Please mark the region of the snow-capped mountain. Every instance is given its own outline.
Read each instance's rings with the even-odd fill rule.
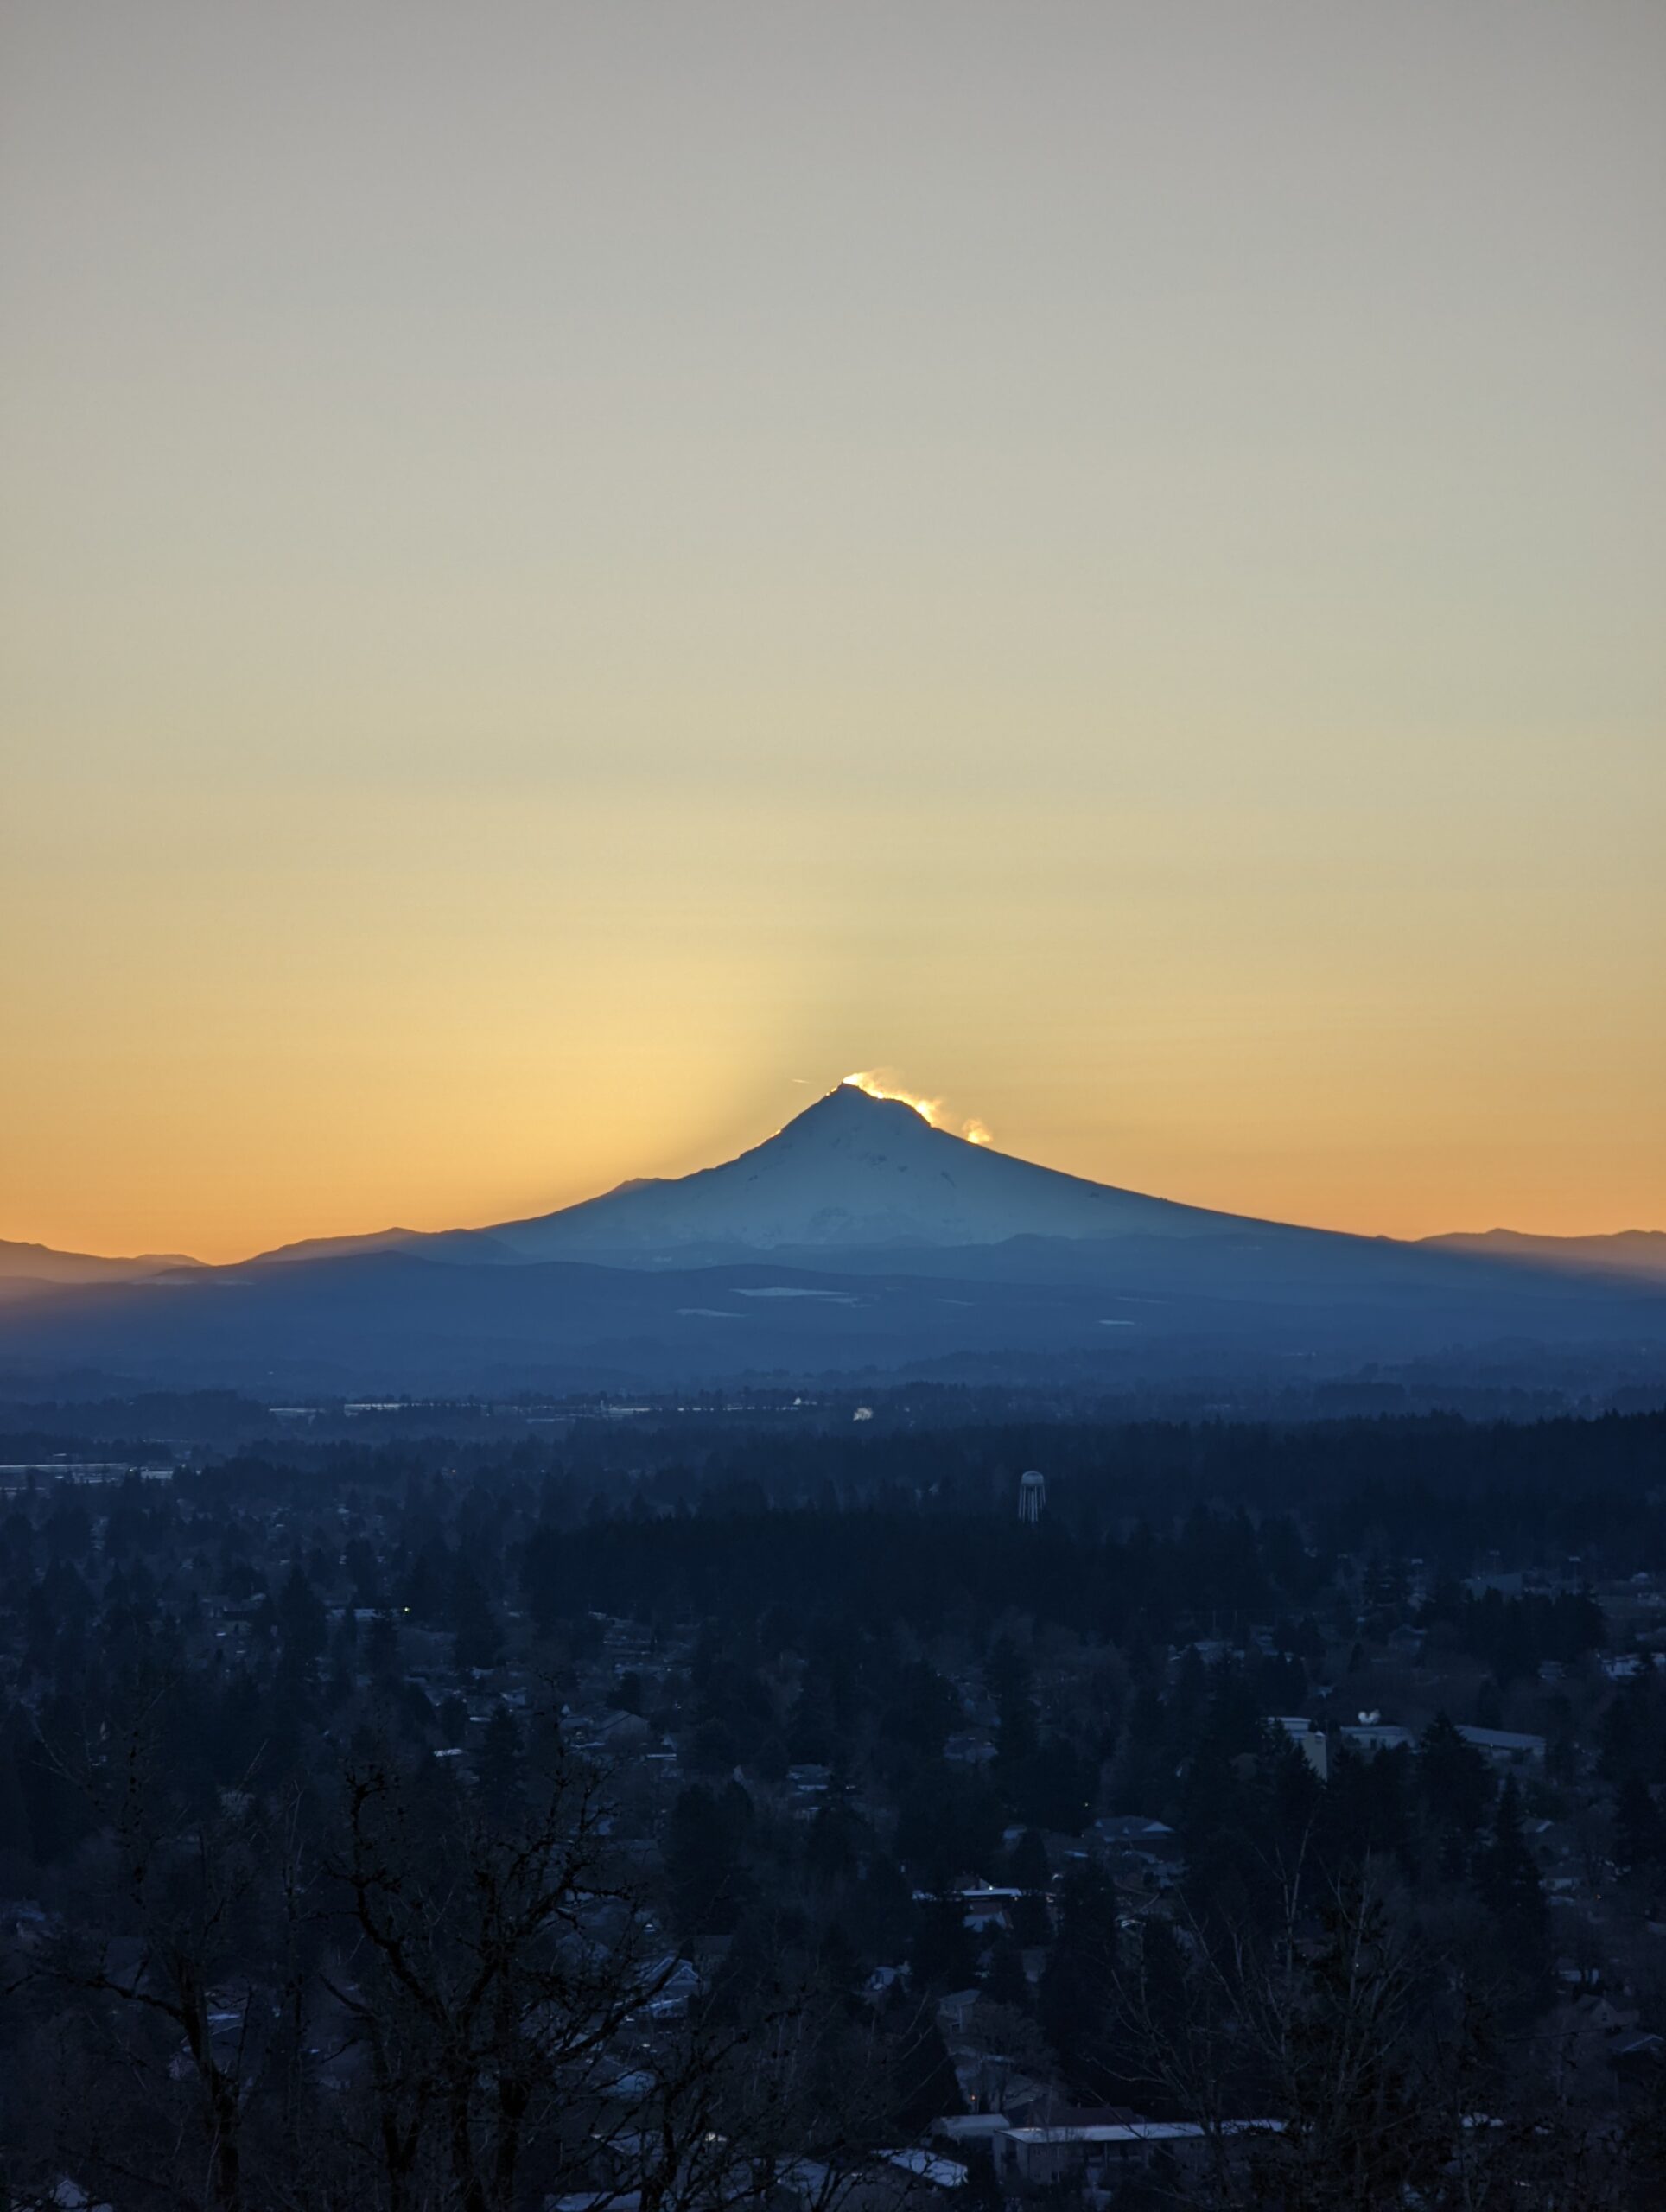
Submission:
[[[638,1182],[547,1216],[493,1227],[484,1234],[525,1258],[641,1257],[696,1249],[731,1251],[891,1249],[995,1244],[1017,1236],[1078,1238],[1201,1235],[1245,1224],[1228,1217],[1091,1182],[1022,1160],[933,1127],[912,1106],[842,1083],[764,1142],[727,1163],[676,1179]]]
[[[934,1128],[908,1103],[843,1084],[747,1154],[681,1179],[637,1182],[560,1211],[486,1230],[320,1240],[230,1268],[182,1268],[143,1281],[63,1283],[0,1301],[0,1374],[76,1370],[166,1382],[357,1392],[607,1389],[760,1376],[808,1377],[913,1370],[946,1375],[1080,1373],[1107,1381],[1141,1376],[1345,1371],[1351,1362],[1447,1356],[1455,1347],[1549,1346],[1602,1374],[1654,1373],[1666,1354],[1666,1286],[1469,1253],[1256,1221],[1123,1191],[1041,1167]]]

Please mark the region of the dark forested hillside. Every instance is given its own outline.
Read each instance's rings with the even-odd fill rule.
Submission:
[[[139,1448],[143,1473],[38,1408],[28,1430],[67,1456],[16,1460],[0,1514],[0,1895],[8,2005],[0,2024],[0,2128],[13,2204],[540,2212],[736,2203],[814,2212],[959,2189],[991,2205],[1650,2204],[1660,2201],[1666,1981],[1654,1930],[1666,1908],[1666,1423],[1651,1415],[1492,1426],[1437,1418],[1299,1425],[965,1420],[940,1395],[927,1418],[813,1419],[794,1407],[569,1412],[543,1437],[475,1420],[362,1444],[327,1432]]]

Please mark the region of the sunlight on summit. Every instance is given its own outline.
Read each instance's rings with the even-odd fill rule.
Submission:
[[[851,1073],[842,1078],[842,1086],[853,1087],[876,1099],[902,1103],[912,1108],[932,1128],[944,1129],[976,1145],[992,1145],[993,1134],[980,1118],[974,1116],[958,1122],[946,1112],[944,1100],[918,1096],[895,1084],[892,1071],[884,1068]]]

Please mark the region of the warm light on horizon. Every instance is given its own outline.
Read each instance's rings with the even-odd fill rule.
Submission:
[[[367,0],[338,10],[16,2],[0,79],[0,1238],[227,1259],[308,1236],[504,1222],[734,1157],[849,1067],[974,1141],[1116,1186],[1258,1217],[1405,1236],[1499,1225],[1563,1235],[1666,1226],[1666,175],[1658,156],[1666,10],[1642,8],[1002,7],[942,0],[833,9],[515,7],[489,12]]]
[[[677,1086],[661,1096],[595,1085],[566,1132],[536,1117],[518,1122],[518,1175],[499,1160],[486,1173],[470,1145],[458,1159],[427,1160],[420,1129],[403,1122],[368,1151],[343,1151],[328,1179],[296,1179],[292,1155],[284,1192],[245,1170],[234,1130],[217,1130],[175,1173],[179,1211],[148,1208],[143,1190],[108,1193],[110,1229],[103,1234],[92,1212],[67,1211],[55,1220],[12,1208],[0,1231],[19,1240],[116,1255],[168,1250],[222,1264],[308,1237],[367,1234],[396,1226],[417,1231],[484,1227],[575,1205],[639,1176],[677,1177],[720,1164],[757,1144],[781,1122],[760,1099],[715,1115],[708,1086],[686,1119],[677,1117]],[[1157,1143],[1151,1128],[1074,1126],[1032,1091],[1028,1096],[1033,1133],[1008,1141],[1008,1154],[1089,1179],[1231,1213],[1362,1234],[1412,1236],[1504,1227],[1542,1235],[1580,1235],[1663,1225],[1625,1209],[1467,1204],[1448,1163],[1426,1162],[1421,1173],[1384,1147],[1375,1196],[1349,1184],[1346,1149],[1327,1160],[1317,1134],[1298,1175],[1286,1145],[1261,1158],[1250,1148],[1211,1160],[1198,1122]],[[955,1119],[941,1098],[915,1093],[884,1068],[846,1075],[841,1084],[907,1105],[931,1125],[980,1144],[992,1141],[982,1122]],[[570,1172],[541,1172],[528,1131],[543,1129]],[[571,1172],[574,1132],[588,1131],[587,1154],[601,1163],[590,1173]],[[1264,1126],[1265,1108],[1244,1098],[1256,1124]],[[203,1211],[203,1199],[219,1197],[218,1217]]]

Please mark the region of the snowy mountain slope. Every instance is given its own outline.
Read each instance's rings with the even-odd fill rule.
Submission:
[[[1125,1372],[1282,1370],[1286,1363],[1414,1357],[1485,1345],[1624,1348],[1625,1359],[1666,1360],[1666,1287],[1459,1251],[1258,1222],[1135,1194],[1045,1169],[933,1128],[908,1105],[843,1085],[747,1154],[682,1179],[635,1183],[560,1212],[486,1230],[324,1241],[230,1268],[181,1268],[146,1281],[70,1283],[0,1305],[0,1374],[84,1370],[176,1383],[292,1388],[497,1390],[896,1371],[922,1363],[1075,1359]]]
[[[638,1182],[545,1217],[495,1226],[486,1234],[531,1259],[605,1255],[621,1262],[684,1251],[826,1250],[987,1245],[1017,1236],[1086,1238],[1208,1235],[1245,1225],[1235,1218],[1103,1185],[1027,1162],[933,1128],[912,1107],[842,1084],[761,1144],[727,1163],[674,1180]]]

